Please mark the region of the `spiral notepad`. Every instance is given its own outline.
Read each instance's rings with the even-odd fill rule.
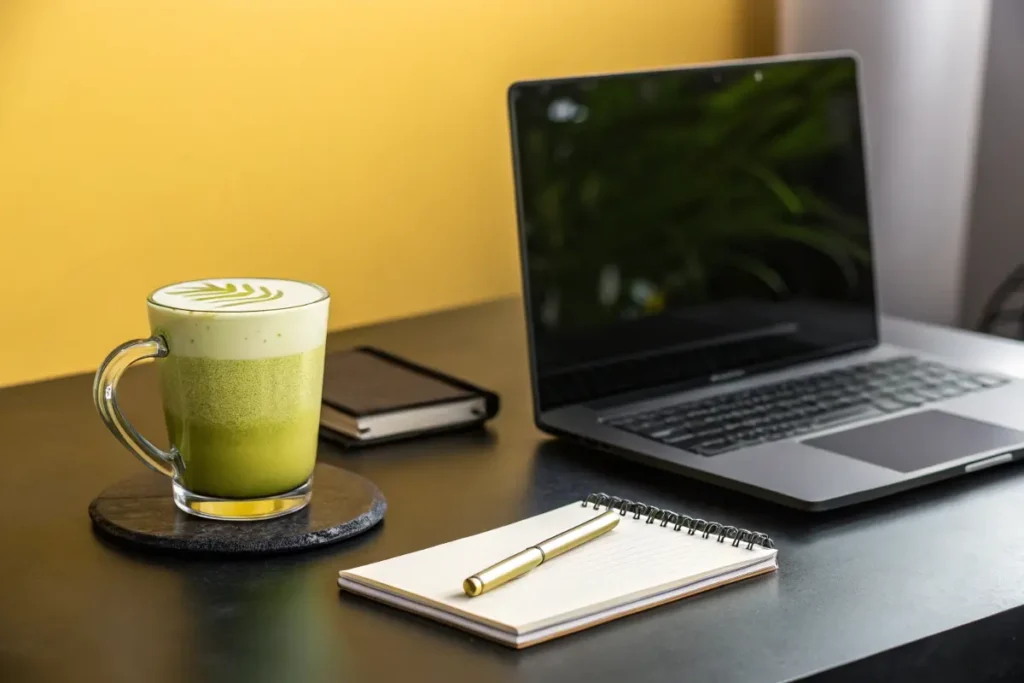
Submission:
[[[338,581],[341,588],[518,648],[525,647],[749,577],[774,571],[777,567],[776,551],[768,534],[693,517],[600,492],[555,510],[489,531],[380,562],[340,572]],[[624,518],[612,531],[540,566],[520,578],[479,597],[469,598],[462,591],[462,580],[478,570],[607,510],[617,510]]]

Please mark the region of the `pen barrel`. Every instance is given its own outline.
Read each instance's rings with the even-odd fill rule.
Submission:
[[[538,547],[531,547],[477,573],[465,580],[464,589],[467,595],[475,596],[494,588],[525,574],[540,565],[546,557]]]
[[[463,589],[467,596],[474,597],[488,591],[523,575],[545,562],[587,542],[614,528],[619,522],[620,513],[610,510],[604,513],[495,564],[465,579]]]
[[[542,551],[544,561],[554,558],[599,536],[615,527],[619,521],[620,516],[616,511],[610,510],[590,520],[546,540],[534,547]]]

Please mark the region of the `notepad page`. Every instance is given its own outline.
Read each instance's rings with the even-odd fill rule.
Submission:
[[[540,566],[520,578],[475,598],[468,598],[461,589],[463,580],[481,569],[600,514],[576,502],[517,523],[388,560],[341,572],[342,580],[356,581],[517,635],[592,614],[675,588],[721,575],[774,558],[776,551],[757,547],[751,550],[677,531],[625,515],[614,530]]]

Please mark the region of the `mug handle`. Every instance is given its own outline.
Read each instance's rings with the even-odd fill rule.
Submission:
[[[133,340],[120,345],[109,354],[97,370],[93,387],[93,398],[100,415],[107,427],[121,443],[148,467],[171,478],[177,478],[184,470],[184,464],[177,449],[172,445],[170,451],[161,450],[140,434],[126,419],[119,408],[116,393],[117,384],[125,370],[134,363],[144,359],[164,357],[168,355],[168,349],[163,336],[156,335],[147,339]]]

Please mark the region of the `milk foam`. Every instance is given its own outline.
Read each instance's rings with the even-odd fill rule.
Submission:
[[[253,312],[275,310],[306,305],[327,297],[327,292],[318,286],[297,281],[259,278],[218,278],[188,282],[165,286],[152,294],[149,300],[159,305],[186,310],[212,312]]]
[[[164,336],[171,355],[230,360],[249,360],[280,357],[309,351],[325,345],[328,321],[329,301],[327,291],[312,284],[282,280],[250,278],[246,279],[212,279],[164,287],[150,296],[148,309],[152,332]],[[226,304],[240,304],[220,308]]]

